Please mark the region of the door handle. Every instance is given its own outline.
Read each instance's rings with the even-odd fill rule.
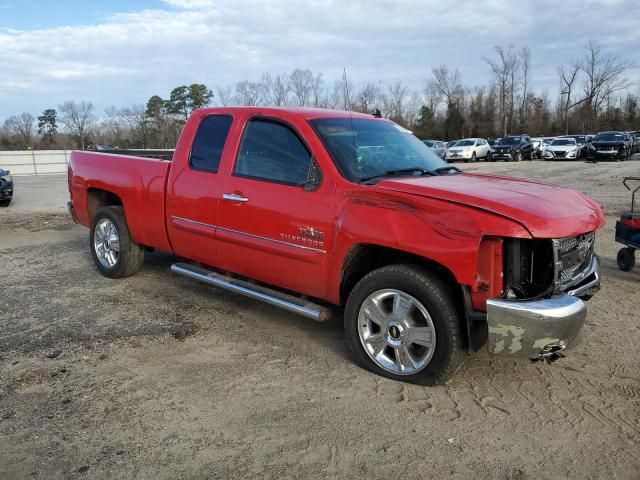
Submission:
[[[223,193],[223,199],[228,201],[244,203],[249,201],[250,200],[246,197],[245,197],[240,194],[229,193],[225,193],[224,195]]]

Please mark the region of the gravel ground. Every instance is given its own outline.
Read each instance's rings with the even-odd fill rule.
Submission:
[[[584,343],[552,367],[489,356],[484,350],[470,357],[448,385],[429,388],[389,381],[357,368],[348,359],[340,319],[321,324],[170,274],[171,255],[150,253],[140,274],[120,281],[100,277],[91,260],[86,229],[72,224],[65,214],[66,176],[15,178],[16,202],[0,212],[0,478],[192,479],[213,478],[476,478],[501,479],[602,478],[639,479],[640,463],[640,267],[629,273],[617,271],[613,230],[620,211],[628,207],[630,196],[621,184],[621,176],[639,174],[639,161],[603,164],[533,162],[460,165],[467,170],[538,179],[579,188],[604,205],[608,220],[596,243],[602,259],[603,289],[590,303]]]

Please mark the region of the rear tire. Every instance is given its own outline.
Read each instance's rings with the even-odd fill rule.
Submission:
[[[461,323],[451,290],[440,278],[427,270],[413,265],[396,264],[383,267],[369,273],[356,284],[348,298],[344,315],[344,325],[346,340],[352,356],[357,364],[377,374],[394,380],[429,385],[442,384],[460,367],[464,356],[460,328]]]
[[[101,274],[109,278],[120,278],[133,275],[140,269],[144,261],[144,246],[135,243],[131,238],[122,206],[109,206],[99,209],[93,217],[90,232],[90,245],[92,256],[97,267]]]
[[[635,264],[635,250],[632,248],[626,247],[621,249],[620,249],[617,255],[617,263],[620,270],[625,271],[630,271],[634,268]]]

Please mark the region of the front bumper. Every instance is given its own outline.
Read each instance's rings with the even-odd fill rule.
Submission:
[[[579,343],[587,313],[586,303],[579,297],[587,299],[600,289],[599,262],[595,255],[593,261],[582,281],[564,292],[547,298],[531,300],[517,300],[491,299],[487,301],[488,347],[490,353],[532,359],[542,359],[547,352],[572,348]]]
[[[13,181],[8,182],[0,180],[0,199],[8,199],[12,198],[13,194]]]
[[[511,152],[505,152],[495,151],[497,152],[492,152],[492,158],[495,159],[502,159],[506,161],[511,161],[514,157]]]
[[[625,151],[615,150],[617,151],[597,151],[587,150],[587,160],[612,160],[625,159],[627,155]]]
[[[460,160],[471,159],[472,155],[472,153],[448,153],[444,156],[446,160],[452,160],[450,161]]]

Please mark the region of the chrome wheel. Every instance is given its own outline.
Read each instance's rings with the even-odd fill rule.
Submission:
[[[411,295],[395,289],[385,289],[376,291],[367,297],[360,307],[358,318],[358,329],[360,341],[368,355],[378,366],[389,372],[399,375],[407,375],[414,374],[422,370],[428,365],[434,354],[436,343],[436,334],[433,322],[424,305]]]
[[[118,260],[120,249],[120,241],[118,232],[113,222],[109,219],[103,217],[97,224],[94,231],[94,237],[93,239],[95,252],[98,259],[103,266],[107,268],[113,268],[116,264]]]

